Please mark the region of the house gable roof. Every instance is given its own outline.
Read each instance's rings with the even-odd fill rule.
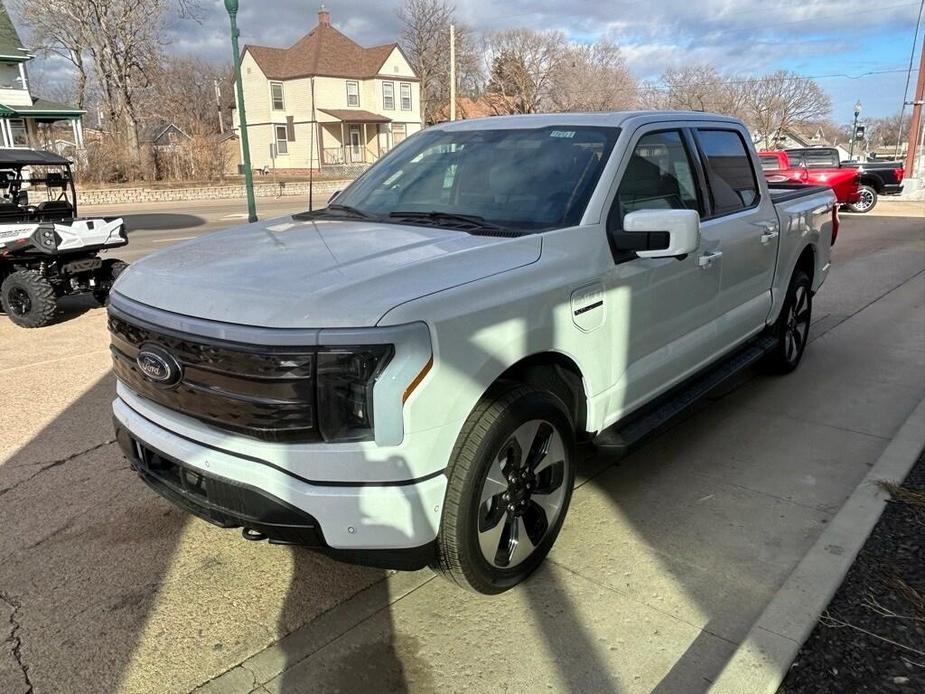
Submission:
[[[6,9],[4,4],[0,1],[0,60],[5,59],[9,60],[24,61],[32,57],[25,48]]]
[[[244,47],[244,52],[249,52],[269,80],[282,80],[316,76],[362,79],[375,77],[398,44],[393,43],[367,48],[361,46],[329,24],[321,22],[309,33],[287,49],[250,45]]]

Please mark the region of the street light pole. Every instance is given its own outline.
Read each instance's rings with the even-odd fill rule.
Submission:
[[[858,100],[855,105],[854,112],[854,116],[852,136],[850,142],[849,159],[854,160],[854,147],[857,136],[857,129],[858,119],[862,109],[862,105],[860,100]]]
[[[238,7],[238,0],[223,0],[230,20],[234,68],[241,140],[243,157],[243,166],[248,212],[248,220],[252,223],[257,221],[256,207],[255,202],[249,147],[246,117],[241,76],[238,38],[239,32],[237,27],[236,18]]]

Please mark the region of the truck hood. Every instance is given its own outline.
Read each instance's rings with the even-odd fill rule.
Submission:
[[[537,235],[513,238],[471,235],[457,230],[357,221],[325,220],[300,221],[287,217],[261,223],[244,225],[201,237],[151,255],[133,264],[118,279],[113,291],[134,301],[183,315],[238,324],[277,328],[362,327],[375,325],[388,310],[410,300],[535,262],[541,254],[541,240]]]

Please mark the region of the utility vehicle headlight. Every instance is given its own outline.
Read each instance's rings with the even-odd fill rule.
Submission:
[[[372,440],[374,430],[373,391],[376,380],[390,360],[394,352],[392,345],[365,345],[354,347],[333,348],[317,352],[317,410],[319,427],[322,438],[329,442],[339,442]]]

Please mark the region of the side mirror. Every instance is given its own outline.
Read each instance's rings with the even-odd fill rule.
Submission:
[[[623,218],[623,232],[617,234],[616,243],[621,250],[634,251],[638,257],[647,258],[680,257],[694,252],[700,247],[700,219],[698,211],[685,209],[675,209],[665,210],[651,209],[631,212]]]
[[[343,190],[338,189],[333,192],[330,196],[327,201],[327,205],[330,205],[337,197],[342,191]]]

